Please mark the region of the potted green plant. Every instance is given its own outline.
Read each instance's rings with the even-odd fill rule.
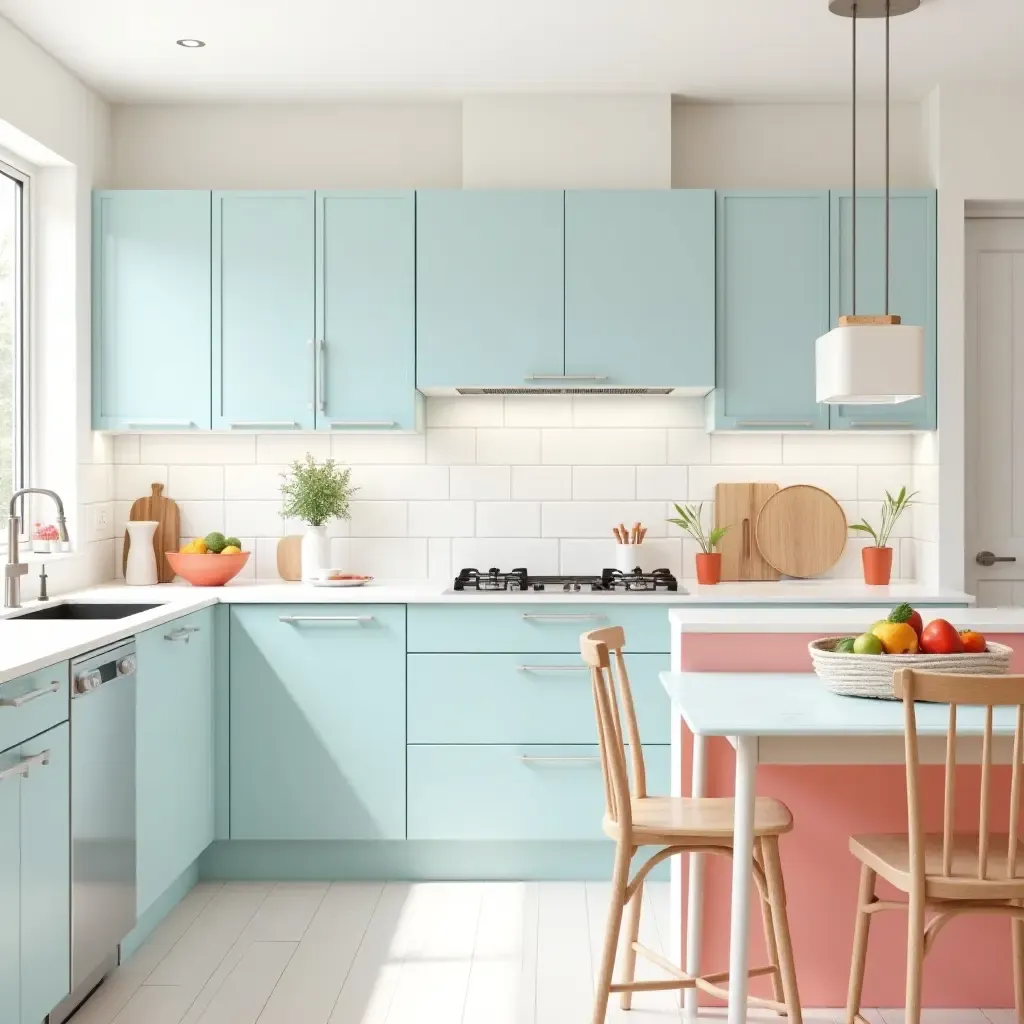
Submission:
[[[706,533],[702,524],[703,502],[696,506],[673,504],[679,518],[669,518],[668,522],[680,527],[696,541],[701,550],[696,556],[696,572],[698,584],[718,584],[721,579],[721,553],[714,550],[730,527],[715,527]]]
[[[907,493],[907,489],[905,485],[895,497],[887,490],[883,499],[880,525],[877,530],[864,519],[859,523],[850,524],[850,529],[869,534],[874,541],[873,545],[865,546],[862,550],[862,564],[865,583],[869,585],[888,585],[891,577],[893,550],[888,543],[893,528],[902,514],[912,504],[912,500],[918,492]]]
[[[331,519],[350,519],[350,499],[355,490],[350,483],[351,470],[338,464],[331,458],[319,464],[308,452],[304,460],[294,460],[288,473],[283,473],[281,517],[298,519],[308,525],[301,543],[301,577],[304,582],[321,578],[333,567],[330,563],[330,541],[327,535],[327,524]]]

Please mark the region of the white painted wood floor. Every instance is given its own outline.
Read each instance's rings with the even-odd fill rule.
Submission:
[[[174,909],[137,953],[118,969],[72,1019],[73,1024],[589,1024],[595,975],[609,894],[606,883],[201,883]],[[679,1024],[675,993],[635,994],[633,1011],[621,1011],[614,996],[608,1014],[608,1024]],[[668,938],[668,885],[651,882],[646,888],[640,940],[664,954]],[[1016,1024],[1013,1011],[926,1010],[927,1024]],[[842,1011],[804,1011],[807,1024],[842,1024]],[[903,1011],[868,1011],[872,1024],[902,1024]],[[639,977],[660,977],[658,970],[640,960]],[[708,1019],[722,1019],[725,1011],[707,1011]]]

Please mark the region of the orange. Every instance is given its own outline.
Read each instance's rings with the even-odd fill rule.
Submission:
[[[881,641],[883,649],[886,654],[913,654],[918,652],[918,636],[912,626],[906,623],[879,622],[872,629],[872,633]]]

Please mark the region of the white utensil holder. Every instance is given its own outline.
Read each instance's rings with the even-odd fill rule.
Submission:
[[[639,567],[643,573],[651,571],[647,558],[647,553],[644,543],[639,544],[615,544],[614,549],[615,558],[614,563],[614,568],[623,573],[633,573]]]

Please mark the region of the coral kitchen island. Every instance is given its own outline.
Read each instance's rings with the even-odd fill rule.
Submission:
[[[791,808],[796,826],[781,842],[789,918],[803,1006],[844,1006],[846,1001],[860,865],[847,849],[850,834],[906,831],[906,799],[901,710],[885,702],[830,694],[812,673],[807,643],[826,636],[854,636],[869,630],[876,617],[870,608],[758,608],[755,616],[740,608],[691,607],[670,610],[673,670],[661,679],[672,700],[672,791],[676,795],[741,796],[749,784],[757,795],[779,798]],[[732,866],[727,858],[678,858],[673,861],[672,932],[680,965],[704,973],[738,966],[738,949],[730,949],[731,931],[749,926],[748,960],[751,965],[766,962],[756,906],[731,908]],[[924,996],[927,1007],[1013,1006],[1010,930],[1001,922],[968,915],[945,929],[926,959]],[[892,912],[873,919],[863,1006],[902,1006],[905,992],[906,915]],[[1024,609],[923,608],[924,623],[941,618],[1013,648],[1011,671],[1024,672]],[[941,831],[944,739],[921,742],[925,830]],[[957,828],[976,830],[978,810],[977,751],[958,754],[968,778],[955,803]],[[992,777],[993,807],[1006,807],[1009,778],[1005,732],[997,716]],[[732,705],[717,716],[731,724],[716,733],[714,698],[718,684]],[[752,994],[769,995],[763,978],[750,984]],[[992,827],[1003,832],[1007,823],[998,820]]]

